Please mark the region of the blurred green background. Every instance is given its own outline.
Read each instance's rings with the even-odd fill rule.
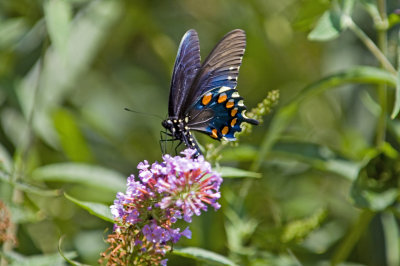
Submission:
[[[193,239],[183,241],[178,245],[200,247],[226,256],[240,265],[385,265],[399,265],[398,192],[400,123],[389,118],[394,99],[395,74],[379,69],[379,62],[353,32],[342,27],[320,27],[315,36],[309,34],[319,22],[322,15],[336,7],[344,11],[351,4],[351,17],[374,42],[384,35],[388,43],[378,46],[395,66],[398,32],[396,16],[390,16],[399,5],[398,1],[259,0],[147,1],[125,0],[0,0],[0,157],[1,161],[0,198],[9,208],[14,227],[7,232],[16,234],[18,244],[14,249],[2,244],[3,266],[6,258],[15,265],[61,265],[65,263],[58,253],[59,238],[63,235],[62,249],[67,255],[87,264],[95,264],[101,252],[107,247],[103,241],[112,225],[90,214],[65,198],[62,191],[82,201],[111,204],[117,191],[122,191],[126,176],[137,173],[136,164],[145,159],[151,162],[161,159],[160,140],[161,118],[123,111],[125,107],[166,118],[171,74],[180,39],[187,30],[193,28],[199,33],[202,59],[206,57],[216,43],[228,32],[236,28],[246,30],[247,47],[240,73],[238,89],[249,109],[256,106],[272,90],[280,90],[279,104],[250,135],[242,137],[238,146],[225,148],[218,164],[260,172],[262,177],[225,178],[222,190],[221,210],[196,217],[191,225]],[[392,19],[391,27],[377,32],[379,3],[386,3],[388,17]],[[169,255],[169,265],[213,265],[173,255]],[[340,76],[336,79],[313,83],[337,72],[354,74],[353,79]],[[214,142],[211,138],[197,135],[202,146]],[[371,73],[364,69],[346,73],[357,65],[371,66]],[[315,93],[306,93],[303,89],[317,83]]]

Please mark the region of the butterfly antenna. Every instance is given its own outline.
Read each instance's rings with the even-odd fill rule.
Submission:
[[[165,119],[160,116],[155,114],[141,112],[130,109],[126,107],[125,106],[124,110],[138,114],[150,116],[158,118],[162,120],[163,120]]]

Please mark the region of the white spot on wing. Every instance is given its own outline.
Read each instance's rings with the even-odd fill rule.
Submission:
[[[236,91],[233,93],[232,93],[231,97],[236,98],[240,97],[239,93]]]
[[[241,100],[238,102],[238,106],[244,106],[243,100]]]
[[[226,86],[222,86],[219,90],[218,93],[221,93],[226,91],[231,90],[231,88]]]

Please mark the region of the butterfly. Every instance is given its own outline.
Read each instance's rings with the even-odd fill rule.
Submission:
[[[217,44],[202,64],[200,58],[200,50],[198,34],[192,29],[186,32],[180,43],[174,66],[170,89],[168,111],[168,118],[163,121],[162,126],[169,132],[164,132],[175,140],[180,140],[179,146],[182,142],[188,147],[196,150],[194,158],[202,153],[192,131],[198,131],[218,140],[225,139],[229,141],[236,140],[235,133],[242,130],[241,126],[244,121],[257,126],[257,120],[246,117],[246,107],[236,88],[239,71],[246,46],[246,36],[244,30],[236,29],[226,34]]]

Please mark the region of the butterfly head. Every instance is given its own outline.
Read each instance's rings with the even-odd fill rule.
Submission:
[[[166,129],[172,133],[172,136],[177,136],[183,132],[185,130],[187,130],[184,120],[180,119],[169,118],[163,121],[162,122],[162,126]]]
[[[171,119],[167,119],[162,121],[162,125],[163,127],[171,132],[173,132],[173,130],[174,128],[175,130],[174,125]]]

